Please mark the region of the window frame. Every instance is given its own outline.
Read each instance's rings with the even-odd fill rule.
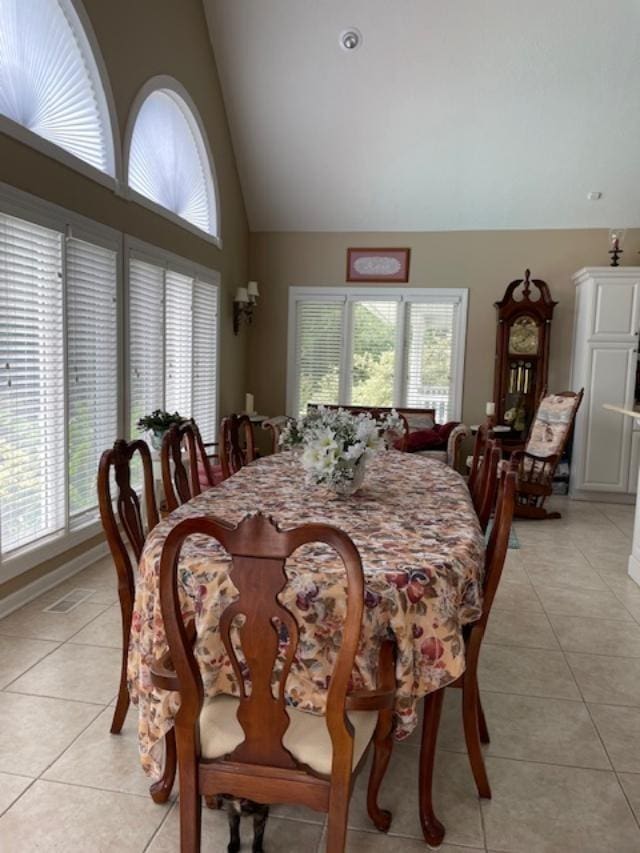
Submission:
[[[123,147],[123,192],[129,199],[154,212],[221,249],[223,249],[220,194],[215,163],[207,132],[197,106],[186,88],[176,79],[168,75],[156,75],[145,82],[136,95],[130,110],[125,131]],[[184,101],[198,130],[208,164],[211,177],[216,213],[216,234],[210,234],[134,189],[129,185],[129,169],[131,145],[134,129],[141,108],[151,94],[162,89],[171,91]]]
[[[130,325],[130,313],[129,309],[130,297],[130,259],[134,258],[164,269],[171,269],[180,274],[191,277],[212,285],[217,289],[216,346],[215,384],[216,416],[214,441],[218,440],[220,404],[220,353],[221,347],[220,330],[222,295],[222,277],[219,271],[190,260],[129,235],[125,233],[124,238],[123,260],[124,272],[123,308],[124,321],[123,328],[123,339],[126,352],[124,363],[124,377],[122,398],[124,402],[124,433],[130,440],[140,436],[131,434],[131,398],[130,375],[131,368]],[[163,398],[166,399],[166,336],[163,334]],[[163,330],[165,321],[163,316]]]
[[[123,314],[123,246],[122,233],[71,211],[0,182],[0,210],[8,215],[23,219],[60,233],[63,239],[70,236],[116,251],[117,345],[117,371],[118,387],[123,388],[124,353]],[[47,560],[51,559],[92,538],[103,531],[99,517],[90,518],[85,522],[71,524],[68,503],[69,454],[68,449],[68,418],[65,416],[64,433],[65,461],[64,479],[65,487],[65,523],[63,529],[22,546],[4,555],[0,551],[0,583],[4,583]],[[64,342],[65,367],[67,363],[66,277],[63,275],[63,320],[61,332]],[[117,417],[118,431],[122,433],[124,409],[122,395],[119,396]],[[69,376],[65,368],[64,384],[65,414],[69,407]],[[63,241],[63,264],[65,254]]]
[[[81,0],[57,0],[70,23],[79,42],[81,50],[87,52],[96,64],[97,80],[101,87],[104,103],[99,104],[110,142],[113,172],[104,172],[65,149],[16,122],[4,114],[0,114],[0,132],[28,146],[120,194],[122,190],[122,152],[120,142],[120,132],[115,102],[106,66],[93,26]],[[79,27],[74,27],[74,15],[78,19]]]
[[[297,383],[296,346],[297,328],[295,322],[298,302],[313,301],[338,302],[347,306],[343,316],[343,339],[346,343],[341,354],[339,400],[345,400],[349,391],[350,378],[348,369],[350,348],[349,343],[352,339],[353,310],[348,307],[358,301],[397,301],[399,305],[409,303],[458,302],[454,335],[456,343],[452,353],[452,374],[450,416],[455,420],[461,420],[464,380],[469,288],[394,287],[390,288],[364,284],[356,286],[312,286],[290,285],[289,290],[287,345],[287,368],[286,411],[289,416],[297,417],[299,409]],[[400,310],[397,318],[394,379],[394,398],[399,409],[403,406],[403,396],[406,392],[406,381],[405,352],[407,344],[405,332],[406,310]]]

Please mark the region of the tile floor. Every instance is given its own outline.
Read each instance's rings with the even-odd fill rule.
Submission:
[[[487,851],[518,853],[638,853],[640,842],[640,588],[626,578],[633,512],[629,507],[555,501],[564,514],[562,521],[516,524],[522,550],[510,552],[482,654],[481,685],[492,741],[485,754],[494,798],[481,803],[476,796],[466,758],[456,691],[448,691],[441,733],[436,775],[438,812],[448,829],[442,852]],[[108,733],[118,675],[119,614],[112,567],[105,559],[0,622],[0,851],[59,853],[173,853],[179,849],[176,798],[164,807],[152,804],[136,756],[134,714],[130,716],[120,737]],[[416,793],[418,742],[416,735],[395,749],[380,799],[395,814],[391,834],[382,837],[369,824],[364,804],[365,774],[358,781],[351,807],[350,853],[410,853],[424,849],[417,816]],[[303,809],[275,808],[267,828],[266,845],[269,851],[323,851],[323,820]],[[225,851],[228,837],[225,816],[205,809],[203,851]],[[90,599],[67,615],[41,612],[46,605],[74,586],[95,590]],[[249,822],[243,828],[248,847],[251,831]]]

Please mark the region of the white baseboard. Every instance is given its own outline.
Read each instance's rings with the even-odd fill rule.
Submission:
[[[632,505],[636,503],[636,494],[588,491],[576,489],[577,490],[570,490],[569,496],[571,500],[589,502],[617,504]]]
[[[98,560],[108,555],[109,550],[106,542],[102,542],[59,567],[46,574],[0,600],[0,618],[3,618],[79,572]]]

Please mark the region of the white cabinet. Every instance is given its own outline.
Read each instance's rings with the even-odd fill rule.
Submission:
[[[607,494],[623,497],[635,494],[640,456],[640,432],[633,429],[633,420],[603,409],[603,403],[609,403],[632,410],[635,405],[635,383],[638,354],[638,332],[640,325],[640,267],[610,268],[584,268],[574,276],[576,287],[576,312],[574,330],[571,388],[577,390],[584,387],[584,399],[576,420],[571,477],[571,495],[577,498],[587,498]]]

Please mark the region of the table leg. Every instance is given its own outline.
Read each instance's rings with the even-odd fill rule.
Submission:
[[[432,846],[437,846],[441,844],[445,835],[445,828],[435,815],[432,802],[433,788],[433,773],[435,760],[438,731],[444,696],[444,687],[426,695],[425,700],[419,771],[419,801],[420,819],[425,841]]]

